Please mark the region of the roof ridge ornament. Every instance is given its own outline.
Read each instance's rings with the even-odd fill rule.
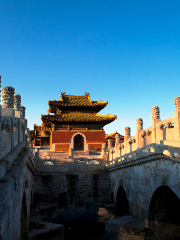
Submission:
[[[61,91],[60,100],[61,101],[63,101],[63,98],[65,94],[65,92],[62,93]]]

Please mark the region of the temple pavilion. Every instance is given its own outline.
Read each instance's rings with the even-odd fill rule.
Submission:
[[[105,144],[105,132],[103,128],[106,124],[113,122],[117,117],[116,115],[109,115],[111,114],[103,115],[97,113],[109,104],[107,101],[91,101],[89,93],[85,93],[85,95],[66,95],[65,92],[60,95],[60,101],[48,101],[49,107],[47,115],[40,115],[43,122],[43,126],[46,130],[46,128],[51,129],[50,142],[50,146],[52,151],[69,151],[69,149],[73,149],[77,151],[96,151],[101,149],[103,144]]]

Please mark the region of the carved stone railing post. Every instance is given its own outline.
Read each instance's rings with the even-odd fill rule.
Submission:
[[[105,166],[108,162],[108,157],[106,151],[106,143],[102,144],[101,158],[102,156],[103,159],[103,166]]]
[[[21,96],[18,94],[14,94],[14,103],[15,117],[18,118],[18,143],[22,142],[21,135]]]
[[[129,152],[130,150],[130,149],[129,145],[128,140],[130,137],[130,127],[125,127],[125,131],[124,142],[125,154]]]
[[[156,141],[156,125],[160,120],[161,122],[160,117],[160,111],[158,106],[154,106],[154,108],[153,106],[151,110],[152,112],[152,118],[151,122],[152,132],[152,142],[155,143]]]
[[[120,157],[120,147],[119,149],[120,143],[120,134],[116,133],[115,138],[116,138],[115,149],[115,156],[116,158]]]
[[[111,152],[111,151],[113,148],[112,143],[112,139],[108,139],[108,149],[109,155],[108,153],[109,157],[109,160],[111,160],[111,155],[112,157]]]
[[[102,144],[102,150],[101,155],[103,158],[106,154],[106,144]]]
[[[21,106],[21,119],[25,119],[25,112],[26,108],[23,106]]]
[[[108,149],[112,148],[112,139],[108,139]]]
[[[175,136],[175,140],[178,140],[179,142],[180,138],[180,96],[178,97],[177,97],[174,99],[175,105],[174,121],[174,126]]]
[[[70,146],[69,151],[69,158],[73,158],[73,150]]]
[[[136,121],[136,148],[138,149],[140,146],[140,134],[143,129],[143,122],[142,118],[137,118]]]
[[[11,140],[11,150],[13,150],[14,146],[14,126],[15,118],[14,101],[14,93],[15,89],[12,87],[7,86],[2,88],[2,110],[1,112],[2,116],[10,117],[11,119],[10,133],[11,137],[10,142]]]
[[[1,158],[1,75],[0,77],[0,160]]]
[[[110,160],[113,160],[113,152],[114,154],[113,147],[110,152],[111,153],[111,157]]]
[[[25,112],[26,108],[23,106],[21,106],[21,122],[22,122],[25,129],[27,128],[27,120],[25,118]],[[24,143],[25,139],[25,133],[23,130],[23,138],[22,140]]]

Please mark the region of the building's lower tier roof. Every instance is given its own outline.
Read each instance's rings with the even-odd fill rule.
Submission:
[[[107,124],[117,119],[117,117],[116,115],[112,115],[108,114],[107,115],[95,114],[77,114],[79,115],[73,114],[61,114],[59,115],[41,115],[41,118],[43,122],[46,121],[55,123],[68,122],[74,122],[78,123],[87,122],[105,122],[103,123]]]

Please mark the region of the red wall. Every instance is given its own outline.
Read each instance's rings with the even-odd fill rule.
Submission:
[[[77,131],[54,131],[52,132],[50,140],[51,144],[56,143],[70,143],[71,141],[72,136],[77,133],[81,133],[85,135],[86,136],[87,144],[92,143],[105,143],[105,131],[101,130],[103,131],[81,131],[83,132]]]

